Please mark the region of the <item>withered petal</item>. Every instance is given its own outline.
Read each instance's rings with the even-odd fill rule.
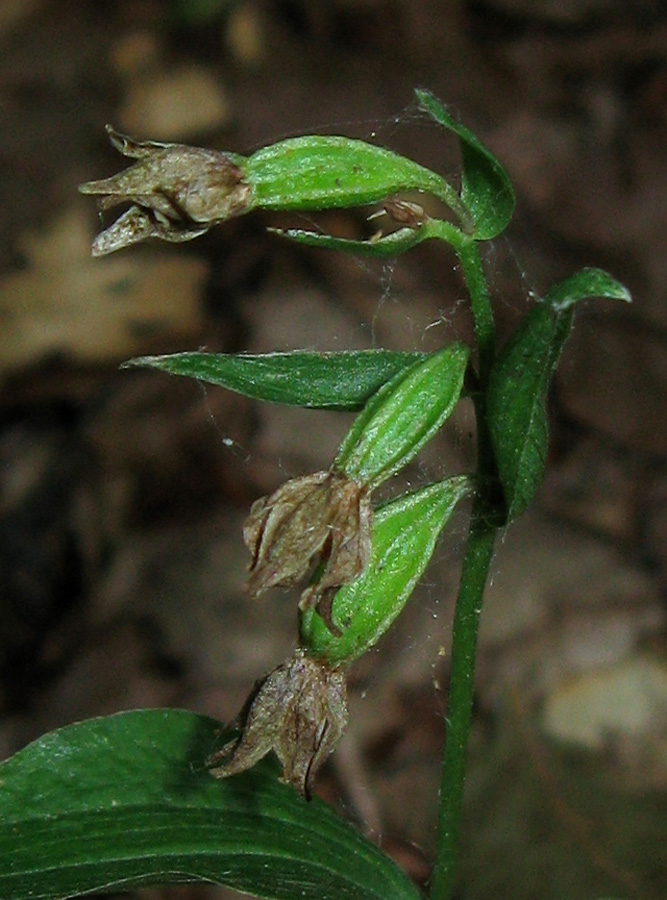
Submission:
[[[138,159],[145,158],[151,155],[155,150],[164,149],[172,145],[165,143],[150,141],[139,141],[127,135],[116,130],[111,124],[107,124],[105,128],[111,143],[121,154],[129,158]]]
[[[323,569],[318,585],[302,594],[302,608],[332,587],[347,583],[360,575],[369,560],[372,511],[369,491],[338,471],[320,472],[290,480],[272,494],[255,502],[244,525],[244,540],[253,556],[249,571],[248,592],[255,597],[273,586],[289,587],[304,577],[318,557]]]
[[[347,484],[342,492],[337,515],[331,524],[331,541],[327,562],[321,577],[317,582],[304,590],[300,598],[299,607],[302,611],[315,606],[332,634],[341,634],[340,630],[332,621],[332,603],[337,589],[359,577],[369,562],[371,550],[372,508],[370,494],[367,490],[361,489],[352,482],[348,483],[355,488],[350,490]]]
[[[113,224],[96,236],[92,245],[92,255],[96,257],[102,256],[146,239],[155,235],[155,224],[145,211],[137,206],[132,206],[116,220]]]
[[[330,529],[327,519],[327,491],[322,489],[329,477],[329,472],[320,472],[288,481],[268,497],[262,498],[254,503],[243,530],[244,541],[253,555],[248,584],[249,595],[256,597],[269,588],[276,586],[289,587],[306,575],[314,556],[321,550],[328,538]]]
[[[228,744],[206,761],[214,766],[210,771],[214,777],[222,778],[237,774],[250,768],[271,750],[275,752],[283,767],[282,780],[292,785],[309,799],[315,775],[343,733],[348,719],[347,693],[344,673],[310,657],[299,648],[290,660],[273,670],[261,685],[251,705],[241,738],[234,744]],[[216,764],[228,757],[232,757],[220,765]]]
[[[91,250],[93,256],[97,257],[109,254],[117,250],[153,237],[159,238],[171,242],[182,242],[194,239],[204,233],[207,229],[194,228],[188,229],[176,229],[162,223],[156,217],[140,207],[135,205],[122,214],[113,224],[96,236],[93,242]]]

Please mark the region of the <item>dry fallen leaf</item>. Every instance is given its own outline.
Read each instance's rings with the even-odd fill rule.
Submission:
[[[219,129],[228,124],[231,114],[231,106],[226,93],[219,80],[205,68],[198,66],[185,66],[170,71],[157,73],[152,77],[136,79],[129,83],[128,93],[118,113],[118,120],[123,128],[132,133],[158,135],[161,140],[183,140],[210,130]]]

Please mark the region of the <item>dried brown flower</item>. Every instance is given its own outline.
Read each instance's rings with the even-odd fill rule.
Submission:
[[[239,740],[225,746],[207,761],[213,777],[224,778],[247,770],[273,749],[283,766],[282,780],[293,785],[309,800],[315,775],[344,732],[348,719],[346,683],[344,673],[310,657],[302,650],[297,650],[292,658],[272,671],[262,683],[250,707],[243,732]],[[217,765],[231,754],[230,761]]]
[[[116,222],[97,236],[92,247],[93,256],[101,256],[150,237],[176,242],[190,240],[202,234],[214,225],[246,211],[250,207],[251,187],[244,181],[243,172],[238,163],[243,159],[227,153],[184,145],[152,142],[139,142],[117,132],[109,124],[106,128],[112,143],[124,156],[138,160],[134,165],[109,178],[83,184],[78,188],[82,193],[99,195],[98,204],[103,211],[125,202],[133,204]]]
[[[338,471],[316,473],[288,481],[272,494],[255,502],[244,526],[244,541],[253,554],[248,587],[251,596],[257,596],[272,586],[291,586],[304,577],[315,562],[319,561],[322,571],[317,582],[302,593],[300,608],[322,604],[325,616],[331,628],[330,616],[326,612],[327,601],[339,586],[353,580],[360,575],[369,560],[372,510],[369,491]]]

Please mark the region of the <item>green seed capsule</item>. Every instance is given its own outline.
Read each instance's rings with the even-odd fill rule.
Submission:
[[[367,567],[358,579],[338,590],[332,603],[331,620],[338,634],[332,632],[315,608],[309,608],[302,613],[300,627],[302,647],[309,655],[322,660],[334,667],[349,664],[370,649],[388,629],[403,608],[431,558],[441,530],[451,517],[457,503],[471,491],[471,480],[465,476],[458,476],[426,487],[393,501],[376,511],[373,522],[371,558]]]
[[[460,208],[460,201],[455,191],[441,176],[408,159],[380,147],[346,137],[311,135],[286,140],[260,149],[246,160],[243,166],[245,180],[251,187],[254,206],[267,209],[322,209],[365,205],[383,200],[400,191],[415,190],[432,193],[456,210]]]
[[[452,412],[461,394],[469,353],[468,347],[462,343],[456,343],[399,373],[372,396],[344,439],[334,463],[334,468],[361,484],[372,489],[404,467],[439,429]]]

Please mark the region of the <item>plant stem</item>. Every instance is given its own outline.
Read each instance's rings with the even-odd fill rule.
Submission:
[[[493,495],[496,482],[495,461],[487,425],[485,395],[495,351],[495,328],[490,298],[477,245],[473,240],[464,240],[456,248],[470,294],[477,343],[480,391],[476,397],[478,493],[474,502],[453,623],[448,703],[447,729],[442,764],[438,819],[437,853],[430,888],[430,900],[451,900],[454,888],[463,802],[468,737],[470,728],[474,693],[475,661],[479,621],[498,523]]]
[[[467,286],[470,293],[476,340],[478,351],[479,381],[484,393],[495,353],[495,327],[490,297],[478,248],[478,243],[470,238],[457,241],[455,248],[460,261]]]
[[[470,726],[474,691],[475,658],[479,618],[482,606],[482,600],[492,555],[496,528],[490,519],[485,498],[479,495],[474,505],[454,618],[448,700],[447,732],[443,757],[439,804],[437,851],[430,892],[430,900],[450,900],[453,890],[458,851],[464,787],[467,743]]]

